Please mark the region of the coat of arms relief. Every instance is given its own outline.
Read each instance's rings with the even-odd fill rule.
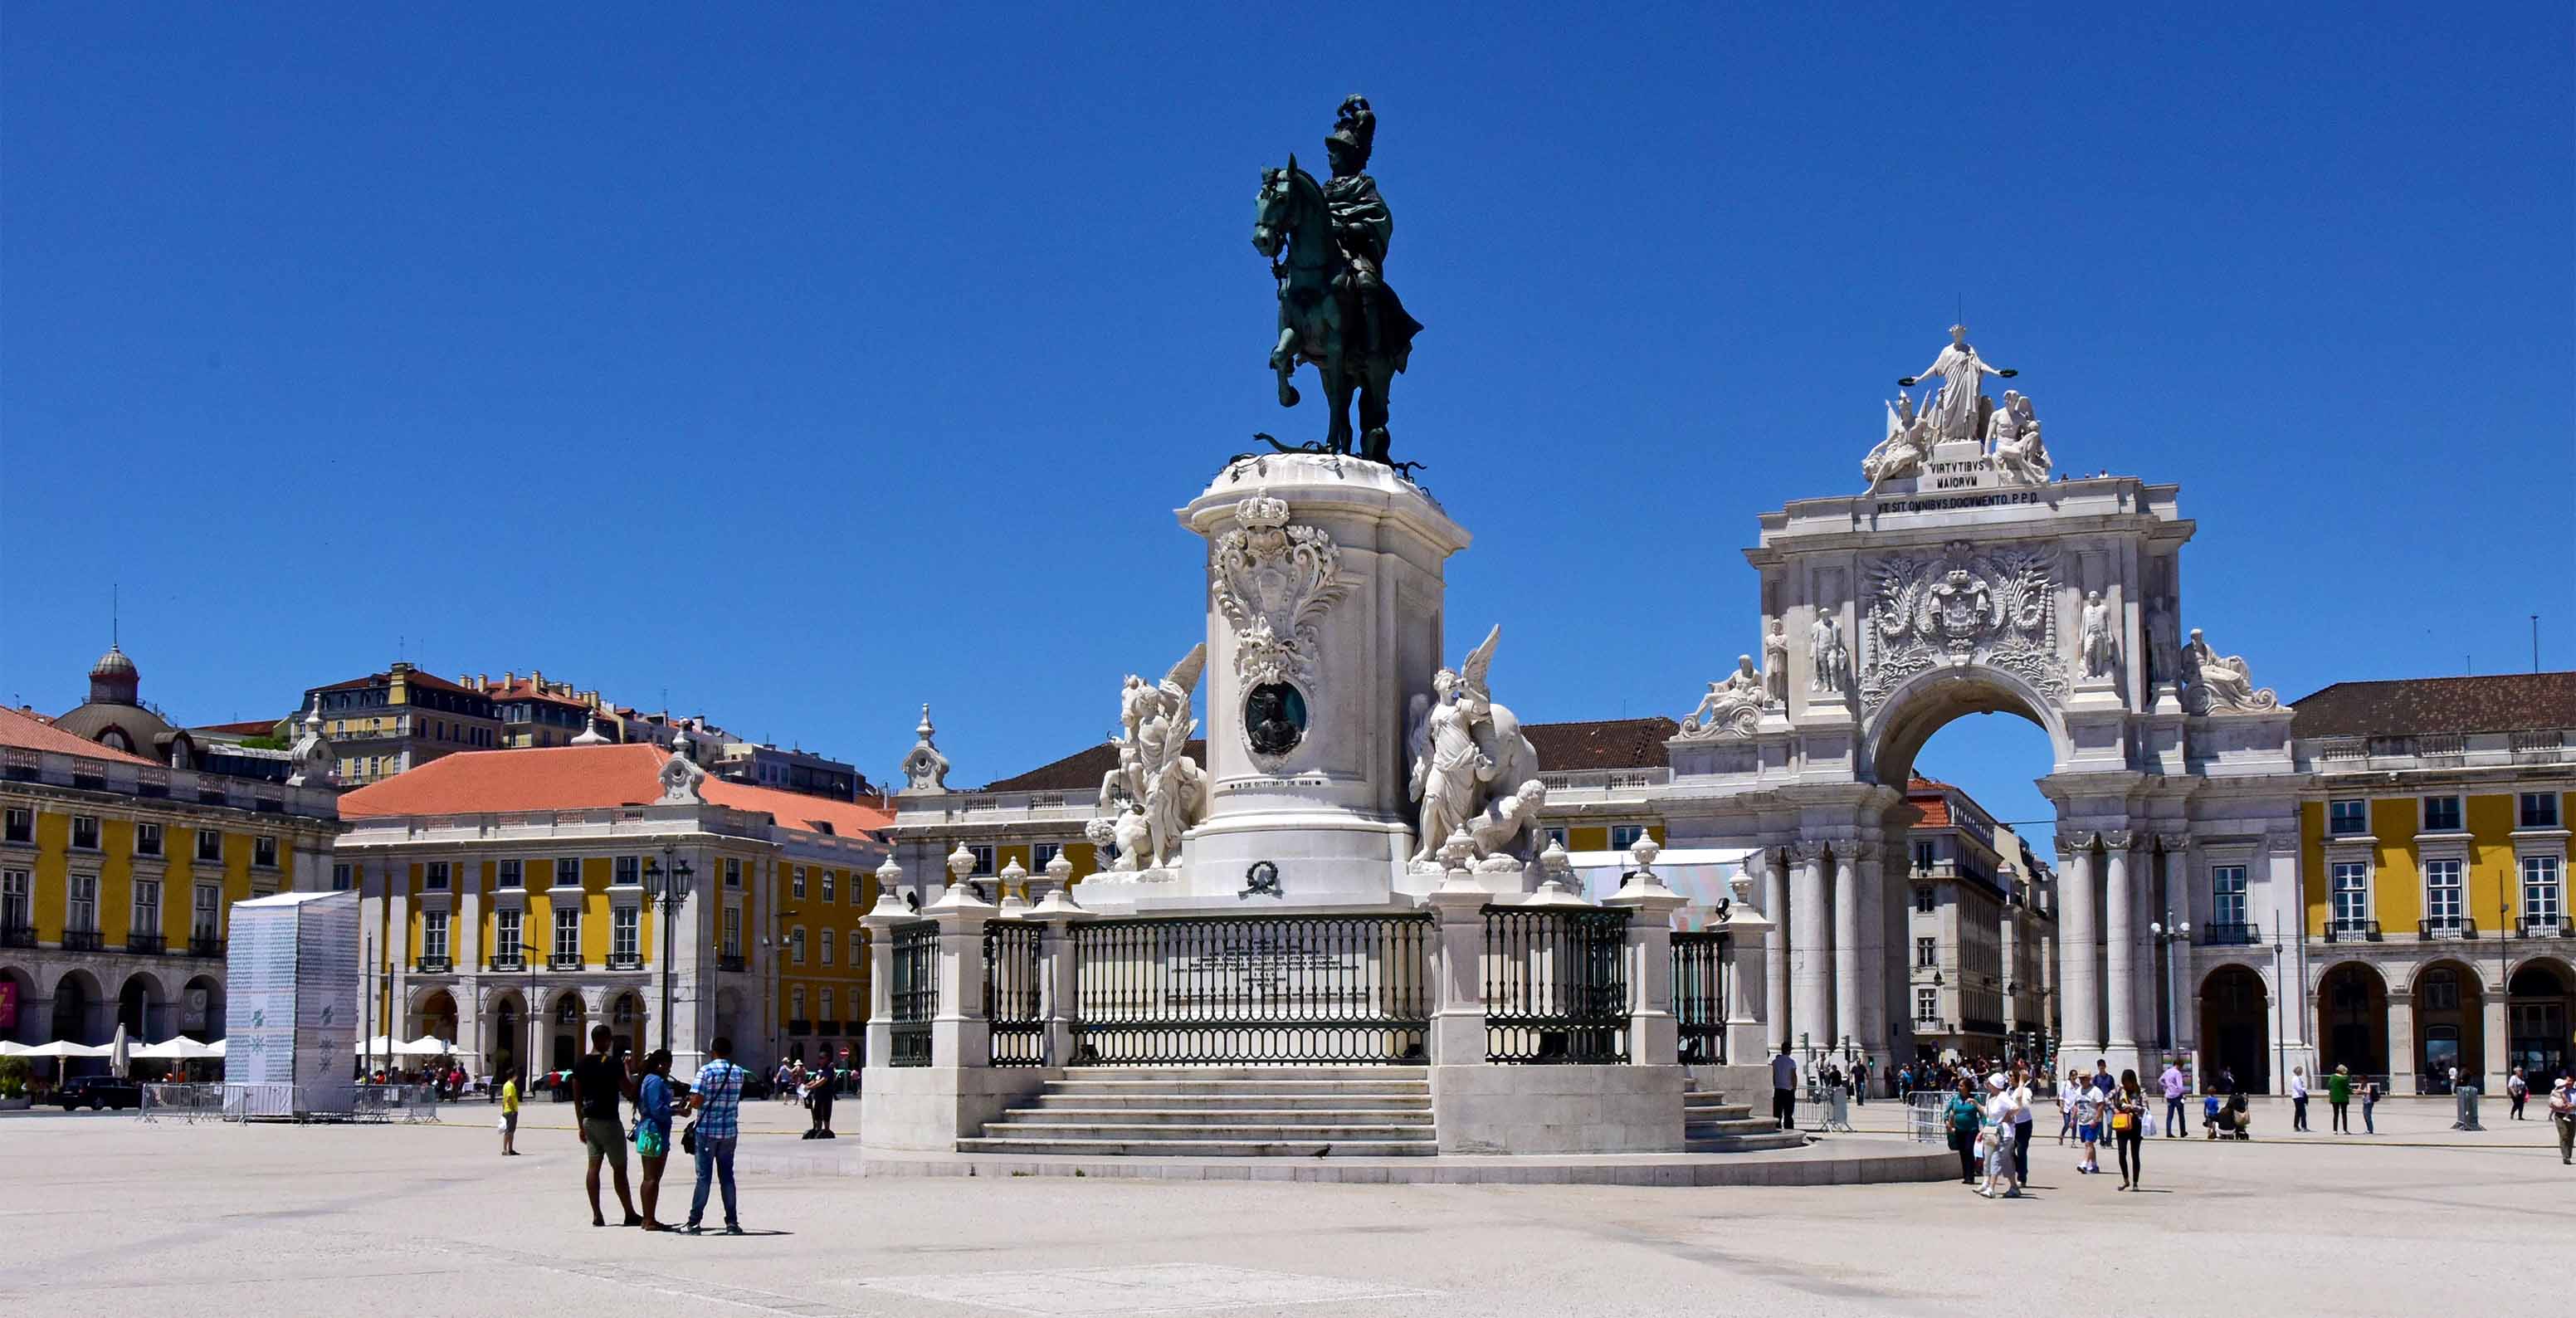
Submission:
[[[2066,682],[2055,639],[2055,550],[2049,546],[2005,546],[1982,550],[1964,541],[1949,543],[1938,557],[1887,556],[1868,565],[1861,696],[1865,712],[1876,712],[1898,685],[1919,673],[1944,664],[1982,663],[2011,672],[2053,704],[2064,701]]]
[[[1236,510],[1237,527],[1217,539],[1210,573],[1217,607],[1235,630],[1234,668],[1244,684],[1310,680],[1319,643],[1319,619],[1346,591],[1337,578],[1339,550],[1321,528],[1289,523],[1289,506],[1280,499],[1258,496],[1241,501]]]

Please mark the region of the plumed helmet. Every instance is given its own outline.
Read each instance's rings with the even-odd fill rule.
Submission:
[[[1353,168],[1364,167],[1372,153],[1375,119],[1366,97],[1354,94],[1345,98],[1338,108],[1334,129],[1326,140],[1328,151],[1337,146],[1354,157]]]

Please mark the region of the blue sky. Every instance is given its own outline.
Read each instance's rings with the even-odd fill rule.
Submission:
[[[2086,15],[2050,8],[1623,7],[1568,23],[1565,11],[1115,6],[589,10],[12,6],[0,53],[0,698],[60,711],[107,640],[110,582],[149,697],[190,722],[283,713],[301,688],[410,659],[443,674],[530,668],[842,756],[887,779],[927,699],[962,782],[1005,776],[1102,735],[1121,673],[1162,668],[1201,633],[1198,546],[1170,517],[1254,431],[1319,433],[1319,408],[1278,409],[1263,367],[1274,317],[1266,269],[1247,242],[1260,167],[1319,157],[1337,100],[1364,90],[1382,117],[1375,172],[1398,218],[1388,275],[1427,327],[1395,399],[1396,444],[1478,541],[1450,564],[1453,647],[1503,621],[1498,692],[1533,720],[1678,713],[1755,638],[1754,517],[1787,499],[1852,490],[1893,378],[1928,362],[1956,311],[2036,400],[2060,468],[2175,480],[2199,532],[2185,556],[2186,618],[2289,698],[2336,680],[2528,668],[2533,612],[2552,668],[2576,655],[2570,407],[2576,352],[2576,144],[2568,7],[2228,6]],[[2045,743],[2014,719],[1969,719],[1938,737],[1923,761],[2014,817],[2037,812]]]

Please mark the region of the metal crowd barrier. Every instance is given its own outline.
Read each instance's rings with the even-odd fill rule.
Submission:
[[[1917,1090],[1906,1093],[1908,1137],[1917,1143],[1946,1144],[1947,1136],[1943,1114],[1950,1094],[1936,1090]]]
[[[224,1086],[220,1083],[181,1083],[157,1082],[142,1084],[138,1113],[138,1120],[152,1122],[167,1118],[189,1124],[222,1118],[224,1111]]]
[[[348,1119],[356,1122],[419,1124],[436,1121],[439,1098],[437,1086],[423,1084],[353,1085],[353,1100]]]

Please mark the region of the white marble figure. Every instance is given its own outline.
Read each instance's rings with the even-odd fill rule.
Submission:
[[[323,734],[324,723],[320,711],[320,697],[318,693],[301,723],[302,733],[290,749],[291,772],[286,781],[288,786],[322,786],[332,783],[336,770],[336,755]]]
[[[2099,589],[2087,593],[2082,609],[2079,638],[2080,656],[2083,676],[2088,679],[2107,679],[2113,676],[2117,663],[2117,646],[2110,610]]]
[[[691,740],[685,730],[676,730],[669,755],[658,773],[663,791],[659,804],[694,804],[704,802],[701,786],[707,772],[693,761]]]
[[[2041,438],[2040,424],[2032,413],[2032,404],[2028,396],[2007,389],[2005,405],[1997,409],[1990,427],[1990,437],[1993,441],[1989,462],[1998,475],[2008,483],[2018,485],[2041,485],[2048,481],[2052,464]]]
[[[1846,691],[1850,672],[1848,652],[1838,619],[1832,612],[1819,610],[1810,629],[1812,678],[1814,689],[1839,693]]]
[[[1541,780],[1530,779],[1511,792],[1495,796],[1467,826],[1470,837],[1483,860],[1477,863],[1480,870],[1505,871],[1522,868],[1529,860],[1538,836],[1534,824],[1545,803],[1547,789]]]
[[[1496,625],[1456,671],[1443,668],[1434,678],[1433,698],[1427,702],[1418,694],[1409,704],[1408,748],[1413,758],[1408,793],[1418,804],[1416,866],[1436,866],[1452,835],[1462,833],[1484,810],[1497,787],[1509,794],[1538,779],[1536,752],[1511,710],[1492,701],[1487,679],[1500,630]]]
[[[1968,329],[1960,323],[1949,328],[1952,340],[1921,375],[1900,380],[1900,387],[1910,387],[1919,382],[1940,381],[1941,389],[1923,409],[1935,441],[1978,439],[1984,402],[1981,389],[1986,374],[2010,379],[2017,371],[1996,368],[1982,360],[1965,338]]]
[[[2173,609],[2162,599],[2150,599],[2147,606],[2147,636],[2150,682],[2179,682],[2180,661],[2178,656]]]
[[[917,729],[917,743],[907,754],[900,766],[907,783],[901,795],[938,795],[947,792],[944,780],[950,764],[934,745],[935,729],[931,719],[929,706],[925,702]]]
[[[1775,617],[1769,620],[1763,642],[1764,658],[1762,672],[1767,698],[1775,704],[1786,706],[1788,693],[1788,640],[1784,619]]]
[[[1682,721],[1681,737],[1695,738],[1725,735],[1749,737],[1756,731],[1767,700],[1760,676],[1756,673],[1750,655],[1740,656],[1737,670],[1724,679],[1712,683],[1696,709]]]
[[[2275,690],[2252,686],[2249,666],[2242,656],[2220,656],[2207,643],[2201,629],[2193,628],[2183,654],[2183,665],[2190,684],[2185,707],[2192,713],[2257,712],[2281,709]]]
[[[1910,397],[1901,391],[1899,399],[1887,404],[1887,429],[1884,439],[1863,459],[1862,472],[1869,484],[1867,493],[1872,494],[1887,480],[1918,475],[1929,458],[1933,436],[1928,416],[1918,415]]]
[[[1128,674],[1121,685],[1119,733],[1109,740],[1117,755],[1116,765],[1104,774],[1095,802],[1102,814],[1086,827],[1086,835],[1096,843],[1108,838],[1120,852],[1111,870],[1161,869],[1179,862],[1183,834],[1205,818],[1208,776],[1184,748],[1200,726],[1190,714],[1192,695],[1204,669],[1206,646],[1201,642],[1173,666],[1159,683],[1147,684],[1139,675]]]

